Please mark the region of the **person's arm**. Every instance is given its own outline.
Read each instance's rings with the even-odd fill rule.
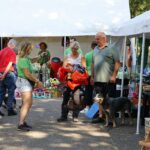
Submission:
[[[26,78],[34,82],[36,82],[34,83],[38,86],[36,87],[42,88],[43,86],[42,82],[41,82],[31,74],[28,68],[24,68],[23,71]]]
[[[90,81],[91,85],[94,85],[94,64],[92,62],[91,69],[91,76]]]
[[[39,57],[40,56],[37,56],[33,58],[30,58],[31,62],[34,63],[38,61]]]
[[[63,61],[63,65],[62,65],[65,69],[67,66],[67,61],[68,63],[67,58],[66,56]]]
[[[82,66],[86,68],[86,62],[85,57],[81,57],[81,62]]]
[[[120,61],[119,60],[115,62],[114,69],[113,73],[110,80],[112,82],[116,82],[116,77],[118,73],[118,71],[120,67]]]
[[[43,51],[39,51],[37,56],[33,58],[30,58],[31,62],[34,63],[39,61],[40,57],[44,56],[43,55]]]
[[[11,62],[10,61],[6,68],[4,72],[0,78],[0,80],[3,80],[8,72],[10,71],[10,67],[11,68],[13,63]]]
[[[46,52],[43,52],[41,51],[37,54],[39,55],[33,58],[30,58],[31,62],[33,63],[38,62],[39,59],[45,55],[43,54],[46,54]],[[48,56],[48,62],[50,59],[50,53],[47,54]]]

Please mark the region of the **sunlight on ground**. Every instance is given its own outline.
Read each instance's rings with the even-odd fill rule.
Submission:
[[[26,136],[30,137],[31,138],[40,139],[48,137],[50,135],[48,133],[37,131],[31,131],[27,133],[26,132]]]
[[[0,129],[4,129],[9,128],[11,128],[9,127],[13,125],[9,123],[5,123],[7,124],[2,124],[4,125],[0,126]]]
[[[34,110],[34,111],[39,112],[44,112],[46,110],[43,108],[37,108],[35,109]]]
[[[4,139],[0,137],[0,141],[4,141]]]
[[[87,133],[92,136],[96,136],[97,138],[97,136],[102,137],[110,137],[110,134],[103,132],[94,131],[90,131],[88,132],[87,130]]]
[[[18,146],[6,145],[4,145],[2,149],[0,149],[1,150],[18,150]],[[42,149],[40,148],[33,148],[21,145],[20,148],[20,150],[32,150],[30,149],[35,150],[43,150],[43,147]]]
[[[88,126],[83,125],[85,126],[78,126],[78,128],[82,131],[89,131],[89,127],[90,127],[90,130],[90,131],[94,132],[92,131],[100,132],[97,130],[98,129],[93,126],[94,127],[89,126],[88,128]]]
[[[72,133],[66,133],[68,134],[63,134],[64,137],[69,137],[74,139],[79,140],[83,138],[80,134]]]
[[[67,127],[69,128],[65,127],[61,127],[59,126],[57,127],[59,130],[68,131],[79,131],[81,130],[75,127]]]
[[[60,144],[50,144],[51,147],[55,147],[56,149],[56,147],[67,148],[71,148],[72,146],[72,144],[62,143],[58,143]]]
[[[116,148],[114,149],[119,150],[112,145],[106,142],[97,142],[95,143],[90,143],[89,146],[93,148],[101,146],[112,148]]]

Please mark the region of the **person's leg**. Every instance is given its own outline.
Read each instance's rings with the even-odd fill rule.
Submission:
[[[6,90],[4,83],[4,81],[0,81],[0,106],[1,108],[4,98],[5,98]],[[0,116],[4,116],[4,115],[0,110]]]
[[[89,80],[88,85],[85,86],[85,94],[84,101],[86,105],[90,107],[93,103],[93,87],[90,83],[90,79],[89,77],[88,82]]]
[[[69,100],[70,96],[71,89],[70,91],[70,89],[66,87],[64,92],[63,95],[63,99],[61,107],[61,117],[56,120],[60,122],[61,121],[66,121],[67,119],[68,114],[69,110],[68,111],[67,104]]]
[[[21,94],[22,102],[23,100],[22,105],[20,110],[20,114],[19,125],[24,124],[25,121],[28,114],[30,107],[31,109],[32,103],[32,92],[30,91],[28,92],[22,92]]]
[[[102,83],[98,82],[97,84],[96,82],[94,86],[95,94],[99,94],[103,96],[104,97],[106,97],[107,90],[106,85],[106,83]],[[99,105],[99,108],[98,117],[93,119],[92,122],[93,123],[95,123],[104,122],[103,115],[103,111],[101,107],[101,105]]]
[[[108,96],[110,97],[114,97],[115,99],[116,95],[116,83],[109,83],[107,89],[108,87]]]
[[[5,81],[5,85],[7,89],[8,95],[7,105],[8,113],[9,116],[18,114],[13,110],[14,96],[15,91],[16,87],[16,77],[14,73],[12,71],[10,74],[9,72],[6,76]]]
[[[74,111],[73,109],[73,116],[72,114],[73,118],[73,121],[76,122],[78,121],[78,118],[80,111],[79,109],[75,109]]]
[[[30,131],[30,130],[32,127],[28,125],[25,121],[29,112],[30,109],[32,105],[32,92],[30,91],[28,92],[22,92],[21,95],[22,101],[22,105],[20,110],[20,114],[19,121],[18,130],[26,131]]]
[[[32,87],[28,80],[21,78],[18,77],[16,84],[18,89],[21,93],[22,103],[20,111],[19,121],[18,130],[27,131],[28,131],[32,128],[31,127],[27,125],[25,121],[27,117],[29,111],[32,105]]]

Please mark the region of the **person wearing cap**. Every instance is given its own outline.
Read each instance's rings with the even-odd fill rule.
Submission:
[[[16,67],[15,69],[16,63],[16,54],[14,50],[16,46],[17,42],[13,39],[10,39],[7,44],[7,47],[1,50],[0,53],[0,108],[5,97],[6,91],[8,92],[8,99],[7,104],[8,116],[17,115],[17,113],[13,108],[14,94],[16,86]]]

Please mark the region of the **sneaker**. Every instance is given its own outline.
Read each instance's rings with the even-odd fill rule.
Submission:
[[[8,112],[8,116],[12,116],[17,115],[17,112],[14,110],[9,110]]]
[[[28,125],[25,121],[23,125],[28,128],[31,129],[32,129],[32,126]]]
[[[79,121],[78,118],[73,118],[73,122],[78,122]]]
[[[19,124],[17,129],[20,131],[30,131],[30,129],[28,128],[23,124],[20,125]]]
[[[57,122],[63,122],[67,121],[67,118],[65,118],[61,117],[57,119]]]
[[[85,108],[81,111],[79,112],[81,113],[85,113],[86,114],[88,112],[89,108]]]
[[[103,123],[104,121],[104,119],[102,118],[98,118],[100,117],[93,119],[91,123]]]

